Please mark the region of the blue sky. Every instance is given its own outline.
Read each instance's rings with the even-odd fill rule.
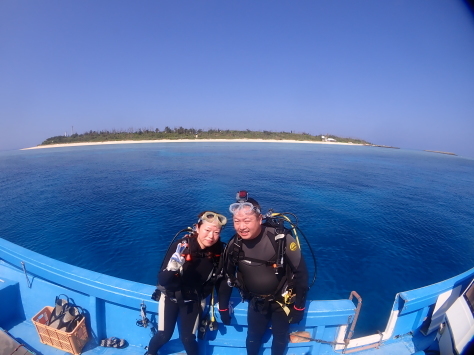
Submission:
[[[73,1],[42,1],[2,0],[0,4],[0,151],[39,145],[44,139],[72,131],[80,133],[90,130],[169,127],[239,129],[306,132],[314,135],[327,133],[405,148],[449,151],[474,159],[474,17],[463,1],[445,0],[380,0],[328,1],[233,0]]]

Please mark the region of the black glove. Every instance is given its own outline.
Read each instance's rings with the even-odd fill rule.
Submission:
[[[152,299],[158,302],[160,300],[161,294],[161,292],[157,287],[151,296],[151,300]]]
[[[291,306],[289,317],[289,323],[294,324],[301,322],[304,316],[304,308],[302,309],[298,309],[293,306],[292,308]]]
[[[229,309],[224,309],[226,310],[219,310],[221,320],[224,325],[230,325],[231,321],[231,317],[230,314]]]

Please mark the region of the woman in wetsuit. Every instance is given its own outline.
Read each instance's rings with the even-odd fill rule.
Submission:
[[[226,217],[217,213],[207,211],[199,214],[199,219],[192,234],[175,243],[170,247],[162,265],[167,265],[159,273],[158,278],[159,284],[158,288],[161,292],[161,297],[159,303],[159,318],[158,331],[150,341],[147,352],[151,355],[156,355],[161,347],[171,339],[178,316],[181,318],[180,329],[180,338],[187,354],[192,355],[198,354],[198,346],[195,335],[199,321],[199,317],[203,307],[202,303],[211,292],[216,280],[216,275],[219,259],[223,251],[223,244],[219,239],[221,230],[227,221]]]

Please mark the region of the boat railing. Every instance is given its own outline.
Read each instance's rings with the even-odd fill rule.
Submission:
[[[424,344],[428,344],[433,342],[437,331],[444,320],[445,313],[454,302],[464,291],[474,277],[474,268],[452,278],[421,288],[403,292],[397,294],[385,329],[383,332],[358,338],[350,339],[346,346],[337,345],[335,349],[340,350],[344,353],[349,353],[367,349],[380,347],[384,341],[388,343],[398,338],[408,336],[412,338],[414,350],[418,347],[423,348]]]
[[[336,339],[335,350],[342,350],[343,354],[352,352],[347,349],[354,334],[354,332],[357,322],[361,310],[362,304],[362,299],[360,295],[356,291],[352,291],[348,299],[352,302],[355,297],[357,300],[357,305],[354,316],[352,321],[350,321],[350,327],[347,331],[348,325],[344,325],[340,327],[338,335]],[[342,347],[342,343],[345,345]]]

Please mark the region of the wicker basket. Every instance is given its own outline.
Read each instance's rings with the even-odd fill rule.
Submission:
[[[88,335],[84,316],[82,319],[77,325],[73,331],[69,333],[52,328],[47,325],[54,307],[46,306],[40,312],[35,315],[32,319],[38,333],[41,342],[67,352],[77,355],[81,354],[82,349],[88,340]]]

